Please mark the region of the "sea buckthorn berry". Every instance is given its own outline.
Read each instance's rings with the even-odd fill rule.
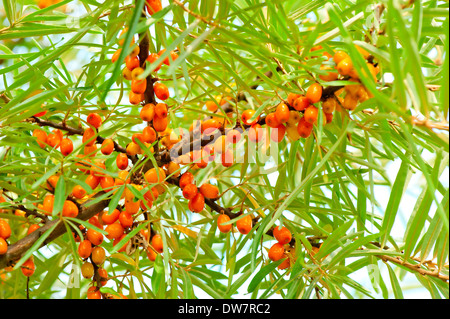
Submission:
[[[94,273],[94,266],[89,262],[85,262],[81,267],[81,272],[83,277],[87,279],[89,279],[93,277]]]
[[[104,176],[100,178],[100,185],[102,189],[106,192],[112,191],[115,185],[115,181],[113,177],[108,175],[109,176]]]
[[[133,47],[131,52],[129,54],[130,57],[137,57],[139,55],[140,49],[138,45],[132,44]]]
[[[103,241],[103,234],[96,230],[92,228],[89,228],[87,231],[86,236],[88,240],[92,243],[92,245],[96,246],[100,245]]]
[[[113,54],[111,59],[112,63],[114,63],[118,60],[121,53],[121,50],[123,49],[120,48],[113,53],[115,54]]]
[[[270,260],[275,261],[277,261],[284,257],[285,251],[284,247],[283,245],[279,243],[274,243],[276,244],[272,245],[268,252],[268,256]]]
[[[198,189],[196,185],[194,184],[187,184],[183,189],[182,193],[184,198],[188,199],[189,200],[195,197],[196,194],[197,196],[198,190]]]
[[[146,6],[147,12],[151,15],[152,15],[160,11],[162,8],[161,0],[146,0]]]
[[[173,175],[171,176],[178,177],[180,174],[180,165],[178,163],[171,161],[168,165],[167,169],[168,175]]]
[[[95,160],[93,164],[91,166],[90,174],[95,176],[100,177],[104,176],[104,172],[106,169],[106,167],[103,161],[99,160]]]
[[[155,83],[153,87],[156,97],[161,100],[166,100],[169,98],[170,94],[168,89],[166,85],[162,83]]]
[[[94,144],[90,146],[88,145],[87,144],[84,148],[83,154],[87,156],[92,157],[96,156],[97,151],[97,147],[96,144]]]
[[[317,121],[318,117],[318,109],[313,104],[306,109],[304,113],[304,117],[305,121],[311,124],[313,124]]]
[[[88,288],[87,295],[87,299],[102,299],[102,295],[98,287],[92,286]]]
[[[51,133],[47,135],[47,141],[46,141],[49,146],[53,148],[58,148],[60,146],[61,138],[57,134]]]
[[[340,62],[346,58],[349,58],[348,54],[343,51],[336,51],[333,57],[333,59],[336,65],[340,63]]]
[[[154,110],[156,115],[156,116],[161,117],[167,117],[168,113],[168,111],[167,104],[163,103],[157,103]]]
[[[276,128],[272,128],[271,131],[271,140],[278,143],[282,141],[285,135],[286,131],[286,127],[282,124],[281,124]]]
[[[84,259],[88,258],[91,254],[92,250],[92,244],[88,239],[85,239],[79,244],[78,249],[78,253],[81,258]]]
[[[332,70],[331,67],[324,65],[322,65],[319,70],[328,71],[327,74],[323,74],[319,75],[319,78],[324,81],[329,82],[337,80],[339,75],[337,75],[339,74],[330,70]]]
[[[333,118],[333,114],[331,113],[325,113],[324,111],[325,119],[327,124],[331,123]]]
[[[253,223],[251,215],[246,215],[246,216],[236,221],[236,226],[239,232],[244,235],[249,233],[253,226],[252,223]]]
[[[130,104],[135,105],[137,105],[143,101],[144,97],[144,95],[143,94],[139,94],[135,93],[132,91],[130,91],[129,96],[129,100]]]
[[[47,188],[51,190],[54,190],[56,187],[56,185],[59,179],[59,176],[57,175],[54,175],[50,176],[47,180]]]
[[[1,237],[0,238],[0,255],[2,255],[6,254],[6,253],[8,249],[8,245],[5,239]]]
[[[156,234],[152,237],[151,242],[152,247],[158,252],[161,253],[163,252],[163,243],[161,235],[157,234]]]
[[[144,194],[144,199],[149,200],[147,201],[152,201],[156,200],[159,196],[159,193],[155,186],[153,187]]]
[[[237,143],[239,142],[241,138],[241,134],[239,130],[235,129],[231,129],[233,130],[228,131],[226,135],[226,138],[227,142],[236,144]]]
[[[11,231],[12,233],[9,223],[5,220],[0,220],[0,237],[4,239],[8,239],[11,235]]]
[[[159,117],[155,115],[153,119],[153,128],[154,128],[156,132],[164,132],[167,128],[169,120],[169,118],[168,116],[164,117]]]
[[[140,118],[144,121],[145,121],[149,122],[153,120],[155,113],[155,105],[151,103],[150,103],[143,106],[140,112]]]
[[[98,129],[101,125],[102,123],[102,119],[98,113],[90,113],[87,117],[87,123],[93,126],[93,127]]]
[[[108,211],[103,212],[102,216],[101,214],[101,219],[104,224],[109,225],[114,223],[118,220],[120,212],[118,209],[115,209],[110,212]]]
[[[356,97],[350,94],[347,94],[344,99],[343,104],[342,106],[346,109],[349,110],[353,110],[356,108],[357,104],[358,101]]]
[[[151,184],[160,183],[164,181],[166,177],[166,175],[163,169],[161,168],[150,168],[144,175],[144,177],[147,182]]]
[[[140,66],[139,58],[136,56],[132,57],[128,56],[125,59],[126,67],[131,71],[136,68]]]
[[[31,256],[22,264],[21,269],[21,270],[24,276],[29,277],[33,275],[35,271],[35,264],[33,258],[33,256]]]
[[[232,228],[232,224],[222,225],[225,223],[229,221],[230,221],[230,217],[228,215],[224,214],[219,214],[217,221],[217,225],[220,232],[224,233],[228,233]]]
[[[224,167],[229,167],[233,165],[234,163],[234,157],[232,149],[227,149],[226,151],[221,154],[221,162]]]
[[[97,265],[102,265],[106,258],[105,248],[97,246],[92,249],[91,257],[93,262]]]
[[[67,200],[65,201],[64,202],[62,211],[62,215],[66,217],[72,217],[74,218],[78,216],[79,210],[76,204],[71,201]]]
[[[248,109],[244,111],[241,116],[242,122],[246,125],[252,125],[257,123],[259,119],[259,116],[257,116],[253,121],[252,119],[256,111],[251,109]]]
[[[217,111],[218,107],[218,106],[215,101],[207,101],[206,100],[205,105],[208,111],[213,112]]]
[[[89,127],[87,128],[86,128],[83,134],[82,143],[87,145],[88,146],[92,146],[96,141],[96,134],[95,130]]]
[[[141,94],[145,93],[147,86],[147,81],[145,78],[140,80],[138,79],[132,80],[131,83],[131,88],[132,92],[137,94]]]
[[[149,126],[147,126],[143,129],[142,136],[145,143],[151,143],[155,142],[156,138],[157,138],[157,134],[153,128]]]
[[[278,105],[275,112],[276,116],[276,117],[281,124],[282,124],[286,123],[289,119],[289,107],[283,102],[279,104]]]
[[[288,113],[290,114],[289,119],[286,124],[289,125],[297,125],[300,119],[300,113],[298,111],[292,110]]]
[[[309,137],[313,129],[313,125],[306,121],[304,117],[302,117],[299,122],[297,126],[297,131],[299,135],[303,138],[305,138]]]
[[[122,75],[124,79],[128,81],[132,80],[132,71],[131,71],[125,66],[122,71]]]
[[[313,83],[308,89],[306,93],[306,97],[310,102],[312,104],[319,102],[322,96],[322,87],[321,85],[317,83]]]
[[[37,142],[41,148],[44,148],[47,142],[47,133],[44,131],[40,129],[36,129],[34,130],[33,131],[33,136],[37,138]]]
[[[100,183],[100,178],[97,176],[91,174],[87,176],[85,180],[85,183],[90,186],[92,190],[96,189]]]
[[[148,247],[146,252],[147,256],[147,257],[149,260],[154,261],[156,260],[157,252],[155,252],[152,248]]]
[[[113,140],[109,138],[108,138],[103,141],[100,149],[102,154],[105,155],[109,155],[113,152],[115,147],[114,144]]]
[[[197,213],[201,212],[204,208],[205,202],[204,196],[200,193],[197,193],[189,202],[189,209],[194,212]]]
[[[67,156],[72,152],[74,147],[73,148],[73,143],[69,138],[65,138],[61,140],[60,146],[60,150],[63,156]]]
[[[99,268],[98,271],[99,276],[100,278],[100,282],[101,286],[105,286],[107,283],[108,279],[108,275],[107,271],[103,268]]]
[[[45,196],[43,202],[43,210],[47,212],[49,214],[51,214],[53,209],[54,201],[54,196],[53,194],[49,194]],[[1,224],[1,220],[0,222]]]
[[[291,241],[292,237],[292,235],[290,231],[285,227],[278,226],[274,228],[273,233],[275,239],[282,245],[287,244]]]
[[[215,131],[219,129],[223,126],[222,123],[215,119],[210,119],[203,121],[201,124],[201,132],[206,134],[211,135],[218,131]]]
[[[116,161],[117,166],[119,169],[120,170],[125,170],[128,166],[128,157],[127,155],[123,153],[119,153],[117,156]]]
[[[265,122],[269,127],[273,128],[277,127],[282,123],[277,119],[275,111],[271,113],[267,114],[265,121]]]
[[[199,168],[204,168],[208,165],[209,159],[209,154],[205,151],[202,148],[201,150],[197,150],[193,151],[193,161],[197,166]]]
[[[282,257],[282,258],[286,258],[277,268],[280,270],[286,269],[290,267],[290,260],[285,253]]]
[[[146,60],[147,61],[151,64],[155,62],[159,59],[159,55],[156,53],[150,53]],[[163,63],[162,61],[159,65],[158,64],[154,70],[154,72],[157,72],[161,67]]]
[[[219,190],[217,186],[208,183],[204,183],[206,184],[201,185],[199,189],[200,193],[206,198],[211,199],[215,199],[219,197]]]
[[[248,135],[249,140],[255,143],[257,143],[262,139],[263,135],[263,129],[260,124],[254,124],[249,128]]]
[[[125,211],[124,211],[119,214],[119,221],[123,228],[127,228],[132,226],[133,222],[133,216],[129,213]]]
[[[145,141],[144,137],[142,133],[134,133],[132,136],[132,142],[136,143],[137,145],[138,143],[139,140],[140,142],[141,143],[145,143]]]
[[[133,69],[130,74],[131,74],[131,80],[142,80],[138,78],[140,77],[139,76],[144,73],[144,69],[141,67],[137,67]]]
[[[301,95],[294,101],[293,107],[298,111],[302,111],[306,109],[311,103],[309,99],[305,96]]]
[[[349,75],[351,71],[353,68],[353,64],[350,58],[349,57],[344,59],[337,64],[336,68],[341,75]]]
[[[324,113],[333,113],[336,107],[337,102],[335,98],[328,98],[327,100],[322,103],[322,109]]]
[[[186,185],[190,184],[193,184],[194,180],[194,178],[193,174],[189,172],[185,172],[180,178],[179,182],[179,186],[182,190]]]
[[[357,50],[363,57],[365,59],[369,58],[370,54],[369,52],[359,46],[355,46]]]
[[[28,229],[27,231],[27,235],[28,235],[40,228],[41,227],[37,224],[31,224]]]
[[[302,95],[294,93],[289,93],[287,97],[287,101],[290,106],[293,106],[294,101],[299,97]]]

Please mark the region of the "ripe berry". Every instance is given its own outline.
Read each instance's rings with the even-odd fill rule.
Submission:
[[[37,224],[33,224],[28,228],[27,235],[28,235],[40,228],[41,227]]]
[[[277,261],[284,257],[283,256],[285,252],[285,250],[282,244],[278,243],[275,243],[269,250],[268,255],[269,259],[273,261]]]
[[[231,129],[233,130],[228,131],[226,135],[226,139],[229,143],[233,143],[235,144],[239,142],[241,138],[241,134],[240,131],[236,129]]]
[[[155,115],[153,119],[153,128],[158,132],[164,132],[166,129],[168,125],[169,118],[168,116],[164,117],[159,117]]]
[[[256,143],[260,141],[262,139],[263,135],[263,130],[260,124],[253,124],[250,128],[248,132],[248,136],[249,140]]]
[[[321,85],[317,83],[313,83],[308,89],[306,93],[306,97],[310,102],[312,104],[319,102],[322,96],[322,87]]]
[[[286,123],[289,119],[289,110],[288,106],[284,103],[282,101],[277,107],[275,113],[276,117],[281,124],[282,124]]]
[[[89,127],[84,131],[83,135],[82,142],[88,146],[92,146],[95,143],[96,139],[96,131],[90,127]]]
[[[232,149],[227,149],[226,151],[221,154],[221,161],[223,166],[225,167],[229,167],[233,165],[234,163],[234,157]]]
[[[204,208],[205,203],[204,196],[200,193],[198,193],[190,200],[188,205],[190,210],[197,213],[201,212]]]
[[[87,117],[87,123],[94,127],[98,129],[101,125],[102,124],[102,120],[99,114],[95,113],[90,113]]]
[[[291,232],[285,227],[278,226],[274,228],[273,233],[275,239],[282,245],[287,244],[291,241],[292,237]]]
[[[324,81],[329,82],[334,81],[338,79],[338,73],[330,71],[328,70],[332,70],[331,69],[329,66],[323,65],[319,68],[321,69],[319,70],[329,71],[327,74],[321,75],[319,75],[319,78]]]
[[[271,113],[267,114],[265,121],[265,122],[269,127],[273,128],[277,127],[282,123],[277,119],[275,111]]]
[[[135,105],[137,105],[143,101],[144,97],[144,95],[143,94],[139,94],[135,93],[132,91],[130,91],[129,96],[129,100],[130,104]]]
[[[310,104],[310,100],[305,96],[301,95],[294,101],[293,107],[298,111],[302,111],[306,109]]]
[[[78,199],[82,199],[86,194],[87,193],[85,189],[80,185],[75,185],[72,191],[72,196],[73,196]]]
[[[259,119],[259,116],[258,116],[253,120],[251,120],[254,115],[256,111],[251,109],[248,109],[243,112],[241,116],[242,122],[246,125],[251,125],[256,124]]]
[[[151,15],[152,15],[160,11],[162,8],[161,0],[146,0],[146,6],[147,12]]]
[[[29,277],[34,274],[35,270],[35,266],[33,258],[33,256],[32,256],[24,262],[21,267],[21,270],[24,276]]]
[[[293,93],[289,93],[287,99],[288,104],[291,106],[293,106],[294,101],[299,97],[300,97],[300,94]]]
[[[120,48],[116,51],[115,51],[111,59],[112,63],[115,63],[118,59],[120,55],[122,49]]]
[[[51,133],[49,134],[48,134],[46,143],[51,147],[54,148],[58,148],[60,145],[61,139],[57,134]]]
[[[161,168],[155,169],[157,168],[150,168],[144,175],[144,177],[147,182],[151,184],[159,183],[163,182],[166,178],[166,175],[163,169]]]
[[[86,236],[88,240],[92,243],[92,245],[96,246],[100,245],[103,241],[103,234],[92,228],[89,228],[87,231]]]
[[[107,225],[113,224],[114,223],[118,220],[120,212],[118,209],[114,209],[112,212],[106,211],[101,215],[102,222]]]
[[[136,56],[132,57],[128,56],[125,59],[126,67],[131,71],[136,68],[140,66],[139,58]]]
[[[97,265],[102,265],[106,258],[105,249],[102,247],[101,247],[98,246],[93,248],[91,255],[92,261]]]
[[[199,189],[200,193],[206,198],[211,199],[215,199],[219,197],[219,190],[217,186],[208,183],[204,183],[206,184],[201,185]]]
[[[8,249],[8,245],[5,239],[1,237],[0,238],[0,255],[2,255],[6,254],[6,253]]]
[[[109,155],[113,152],[115,147],[114,144],[113,140],[109,138],[106,138],[102,143],[101,147],[101,151],[103,155]]]
[[[228,233],[232,228],[232,224],[223,225],[223,223],[230,221],[230,217],[228,215],[224,214],[219,214],[217,221],[218,228],[220,232],[224,233]]]
[[[65,201],[64,202],[62,211],[62,215],[66,217],[72,217],[74,218],[78,216],[79,210],[76,204],[71,201],[67,200]]]
[[[91,174],[87,176],[85,180],[85,183],[89,185],[91,188],[93,190],[97,188],[100,182],[100,178],[97,176]]]
[[[276,128],[272,128],[271,131],[271,140],[278,143],[282,141],[285,135],[286,131],[286,127],[282,124],[281,124]]]
[[[117,156],[116,161],[117,166],[119,169],[120,170],[125,170],[128,166],[128,159],[127,155],[123,153],[119,153]]]
[[[33,131],[33,136],[37,138],[37,142],[41,148],[44,148],[47,142],[47,133],[44,131],[40,129],[36,129],[34,130]]]
[[[134,69],[131,72],[131,80],[142,80],[139,77],[140,75],[144,73],[144,69],[142,67],[138,67]]]
[[[149,122],[153,120],[155,112],[155,105],[151,103],[150,103],[143,106],[140,112],[140,118],[144,121],[145,121]]]
[[[132,80],[131,84],[131,88],[132,92],[137,94],[141,94],[145,93],[147,86],[147,81],[145,78],[140,80],[138,79]]]
[[[299,135],[303,138],[305,138],[309,137],[312,131],[313,127],[313,125],[307,122],[306,122],[304,117],[302,117],[299,122],[297,126],[297,131]]]
[[[349,75],[353,68],[353,64],[350,58],[348,57],[349,58],[345,58],[338,63],[336,68],[341,75]]]
[[[82,259],[86,259],[87,258],[91,255],[92,249],[92,243],[87,239],[85,239],[79,244],[78,249],[78,253]]]
[[[108,175],[100,178],[100,185],[102,189],[106,192],[112,191],[115,185],[115,181],[113,177]]]
[[[194,180],[194,178],[193,174],[189,172],[185,172],[180,178],[179,183],[179,187],[182,189],[184,189],[185,186],[189,184],[193,184]]]
[[[155,115],[162,118],[165,117],[167,117],[168,113],[167,104],[163,103],[157,103],[154,110],[155,111]]]
[[[183,189],[182,193],[184,198],[188,199],[189,200],[193,198],[197,195],[198,191],[198,189],[196,185],[194,184],[187,184]]]
[[[53,207],[54,203],[54,196],[53,194],[49,194],[45,196],[43,202],[43,210],[47,212],[47,214],[52,214]],[[0,222],[0,227],[1,225],[1,220]]]
[[[338,51],[334,54],[333,59],[336,65],[340,63],[344,59],[349,57],[348,54],[343,51]]]
[[[167,100],[169,97],[170,96],[169,91],[166,85],[162,83],[155,83],[153,87],[156,97],[161,100]]]
[[[318,117],[318,110],[313,104],[306,109],[304,113],[304,117],[305,121],[311,124],[313,124],[317,121]]]
[[[92,286],[88,288],[87,295],[87,299],[101,299],[102,297],[102,295],[99,289],[99,288]]]
[[[286,254],[281,257],[283,258],[287,258],[277,267],[280,271],[281,270],[288,268],[289,268],[290,264],[290,259],[286,257],[288,256]]]
[[[252,219],[251,215],[246,215],[246,216],[236,221],[236,226],[239,232],[244,235],[249,233],[252,228]]]
[[[150,53],[146,60],[147,61],[151,64],[155,62],[159,59],[159,55],[156,53]],[[161,67],[163,63],[162,61],[158,66],[155,67],[154,72],[157,72]]]
[[[6,240],[7,239],[11,236],[11,230],[10,226],[8,222],[4,220],[0,220],[0,237]]]
[[[127,228],[132,226],[133,222],[133,218],[131,214],[125,211],[124,211],[119,214],[119,221],[123,228]]]
[[[205,102],[206,108],[211,112],[215,112],[216,110],[217,112],[218,106],[215,101],[207,101]]]
[[[81,272],[83,277],[87,279],[92,278],[94,274],[94,266],[89,262],[85,262],[81,267]]]
[[[161,253],[163,252],[163,243],[161,235],[157,234],[152,237],[151,242],[152,247],[158,252]]]
[[[63,156],[67,156],[72,152],[74,147],[73,148],[73,143],[69,138],[65,138],[61,140],[60,146],[60,150]]]

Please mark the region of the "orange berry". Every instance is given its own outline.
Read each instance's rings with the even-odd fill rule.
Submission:
[[[11,229],[9,223],[5,220],[0,219],[0,237],[4,239],[8,239],[11,235]]]
[[[209,112],[213,112],[217,111],[218,107],[218,106],[215,101],[206,101],[205,103],[207,110],[211,111]]]
[[[78,249],[78,253],[82,259],[86,259],[87,258],[91,255],[92,249],[92,243],[87,239],[85,239],[79,244]]]
[[[83,277],[87,279],[92,278],[94,274],[94,268],[91,262],[85,262],[81,267],[81,272]]]
[[[353,68],[353,64],[350,58],[349,57],[340,61],[337,65],[337,67],[336,67],[339,73],[340,74],[346,76],[344,75],[349,75]]]
[[[260,124],[253,124],[250,128],[248,132],[248,136],[249,140],[256,143],[260,141],[263,136],[263,130]]]
[[[112,63],[114,63],[118,60],[121,53],[121,49],[122,50],[120,47],[119,49],[115,51],[111,59]]]
[[[319,78],[324,81],[328,82],[337,80],[338,78],[338,73],[330,71],[327,74],[319,75]],[[323,65],[319,68],[322,70],[327,71],[332,69],[329,66]]]
[[[93,262],[97,265],[101,265],[105,261],[106,257],[105,249],[103,247],[99,247],[97,246],[92,249],[91,257]]]
[[[279,120],[277,119],[275,111],[271,113],[267,114],[265,121],[265,122],[269,127],[274,128],[278,127],[281,124]]]
[[[208,183],[204,183],[206,184],[201,185],[199,189],[200,193],[206,198],[211,199],[215,199],[219,197],[219,190],[217,186]]]
[[[91,174],[87,176],[85,180],[85,183],[89,185],[91,188],[93,190],[97,188],[100,182],[100,178],[99,177],[92,174]]]
[[[304,113],[304,117],[305,121],[311,124],[313,124],[317,121],[318,117],[318,109],[313,104],[306,109]]]
[[[292,235],[290,231],[285,227],[278,226],[274,228],[273,232],[274,238],[279,242],[277,243],[283,244],[281,245],[287,244],[291,241],[292,237]]]
[[[188,205],[190,210],[197,213],[201,212],[204,208],[205,202],[204,196],[200,193],[198,193],[190,200]]]
[[[243,112],[241,116],[242,122],[246,125],[252,125],[257,123],[259,119],[259,116],[258,116],[253,120],[251,121],[252,118],[256,112],[255,110],[249,109]]]
[[[53,148],[58,148],[60,146],[61,140],[60,136],[56,135],[58,134],[50,133],[47,137],[47,141],[46,141],[49,146]]]
[[[161,132],[165,131],[168,125],[169,118],[168,116],[164,117],[159,117],[155,115],[153,119],[153,127],[157,132]]]
[[[50,176],[47,180],[47,188],[51,190],[55,189],[56,187],[56,185],[59,179],[59,176],[57,175],[54,175]]]
[[[253,226],[252,225],[253,222],[252,219],[251,215],[246,215],[246,216],[236,221],[236,226],[239,232],[244,235],[249,233]]]
[[[87,299],[102,299],[102,295],[98,287],[92,286],[88,288],[87,295]]]
[[[82,140],[83,144],[85,144],[88,146],[92,146],[96,141],[96,134],[95,130],[89,127],[84,131]]]
[[[161,235],[157,234],[152,237],[151,242],[152,247],[158,252],[161,253],[163,252],[163,243]]]
[[[100,178],[100,185],[102,189],[106,192],[112,191],[115,185],[115,181],[113,177],[109,176],[104,176]]]
[[[134,105],[138,105],[140,103],[144,100],[144,96],[143,94],[139,94],[135,93],[132,91],[130,91],[129,96],[129,100],[130,104]]]
[[[149,126],[146,126],[143,130],[142,134],[143,140],[146,143],[152,143],[156,140],[157,136],[157,134],[153,128]]]
[[[33,256],[32,256],[24,262],[21,267],[21,270],[24,276],[29,277],[34,274],[35,270],[35,266],[33,258]]]
[[[298,111],[302,111],[306,109],[310,104],[310,100],[306,97],[302,95],[301,94],[294,102],[293,107]]]
[[[145,93],[147,86],[147,81],[145,78],[140,80],[138,79],[132,80],[131,83],[131,88],[132,92],[137,94],[141,94]]]
[[[103,234],[92,228],[89,228],[87,231],[86,236],[88,240],[92,243],[92,245],[96,246],[100,245],[103,241]]]
[[[127,56],[125,59],[126,67],[131,71],[136,68],[140,66],[139,58],[137,56],[131,57],[132,56]]]
[[[44,148],[47,142],[47,133],[44,131],[40,129],[36,129],[34,130],[33,131],[33,136],[37,138],[37,142],[41,148]]]
[[[65,201],[64,202],[62,211],[62,215],[66,217],[72,217],[74,218],[78,216],[79,210],[77,205],[71,201],[67,200]]]
[[[90,157],[94,157],[95,156],[97,152],[97,148],[96,144],[94,144],[90,146],[86,145],[84,148],[83,154]]]
[[[114,144],[113,140],[109,138],[106,138],[102,143],[101,147],[101,151],[103,155],[109,155],[113,152],[115,147]]]
[[[184,189],[185,186],[189,184],[193,184],[194,180],[194,178],[193,174],[189,172],[185,172],[180,178],[179,183],[179,187],[182,189]]]
[[[155,115],[161,118],[167,117],[168,113],[168,111],[167,104],[163,103],[157,103],[154,109],[155,113]]]
[[[331,113],[324,113],[326,121],[327,124],[331,123],[333,118],[333,114]]]
[[[277,120],[282,124],[286,123],[289,119],[289,108],[286,104],[282,102],[277,107],[275,113]]]
[[[322,96],[322,87],[321,85],[317,83],[313,83],[308,89],[306,93],[306,97],[310,102],[312,104],[319,102]]]
[[[328,98],[327,100],[322,103],[322,108],[323,112],[327,113],[331,113],[334,112],[335,108],[336,108],[337,102],[335,98]]]
[[[285,135],[286,131],[286,127],[282,124],[281,124],[276,128],[272,128],[271,131],[271,140],[278,143],[282,141]]]
[[[155,105],[151,103],[150,103],[143,106],[140,112],[140,118],[144,121],[145,121],[149,122],[153,120],[155,113]]]
[[[170,94],[168,89],[166,85],[158,82],[159,83],[155,83],[153,87],[156,97],[161,100],[166,100],[169,98]]]
[[[155,62],[159,59],[159,55],[156,53],[153,53],[149,54],[149,55],[146,60],[147,61],[151,64]],[[162,61],[154,70],[154,72],[157,72],[161,67],[163,63]]]
[[[27,234],[28,235],[40,228],[41,227],[37,224],[34,224],[30,225],[28,229]]]
[[[119,217],[119,221],[123,228],[127,228],[132,226],[133,222],[133,216],[129,213],[125,211],[121,212],[120,211]]]
[[[211,135],[215,133],[218,128],[219,130],[222,126],[222,123],[221,123],[215,119],[210,119],[203,121],[201,124],[201,132],[206,134]]]
[[[119,219],[120,211],[117,209],[115,209],[111,212],[106,212],[106,211],[101,215],[101,219],[104,224],[109,225],[114,223]]]
[[[149,247],[146,252],[147,256],[149,260],[154,261],[156,260],[157,252],[156,252],[152,249]]]
[[[187,184],[183,189],[182,193],[184,198],[188,199],[189,200],[193,198],[197,195],[198,191],[198,189],[196,185],[194,184]]]
[[[125,170],[128,166],[128,157],[127,155],[123,153],[119,153],[116,158],[116,163],[119,170]]]
[[[54,196],[53,194],[49,194],[45,196],[43,202],[43,210],[47,212],[50,216],[52,213],[54,202]]]
[[[230,217],[228,215],[224,214],[219,214],[217,221],[218,228],[220,232],[224,233],[228,233],[232,228],[232,224],[223,225],[223,223],[230,221]]]
[[[87,117],[87,123],[98,129],[101,125],[102,123],[102,119],[99,114],[95,113],[90,113]]]
[[[147,12],[151,15],[152,15],[160,11],[162,8],[161,0],[146,0],[146,6]]]
[[[73,150],[73,144],[72,140],[66,137],[61,140],[61,144],[59,146],[60,151],[61,149],[61,154],[65,156],[69,155]]]
[[[268,252],[268,256],[270,260],[275,261],[277,261],[284,257],[285,251],[284,247],[283,245],[279,243],[274,243],[276,244],[272,245]]]
[[[232,149],[229,149],[225,150],[221,155],[221,161],[223,166],[225,167],[229,167],[233,165],[234,163],[234,157]]]
[[[299,122],[297,126],[297,130],[300,136],[304,138],[305,138],[309,137],[312,131],[313,127],[313,125],[306,121],[304,117],[302,117]]]
[[[0,238],[0,255],[2,255],[6,254],[6,253],[8,249],[8,245],[5,239],[1,237]]]
[[[87,193],[85,189],[80,185],[75,185],[72,191],[72,196],[73,196],[78,199],[82,199],[86,194]]]
[[[288,256],[286,254],[281,257],[283,258],[287,258],[277,267],[280,271],[281,270],[288,268],[289,268],[290,264],[290,259],[286,257]]]
[[[291,106],[293,106],[294,101],[299,97],[300,97],[300,94],[293,93],[289,93],[287,99],[288,104]]]
[[[336,65],[340,63],[344,59],[349,57],[348,54],[342,51],[338,51],[334,54],[333,59]]]
[[[235,129],[231,129],[233,130],[228,131],[226,135],[226,138],[227,142],[236,144],[237,143],[239,142],[241,138],[241,134],[239,130]]]
[[[108,276],[107,272],[104,268],[100,268],[99,267],[98,272],[100,278],[100,282],[101,286],[105,286],[108,280]]]
[[[161,168],[155,169],[157,168],[150,168],[144,175],[144,177],[147,182],[151,184],[160,183],[164,181],[166,177],[166,175],[163,169]]]

